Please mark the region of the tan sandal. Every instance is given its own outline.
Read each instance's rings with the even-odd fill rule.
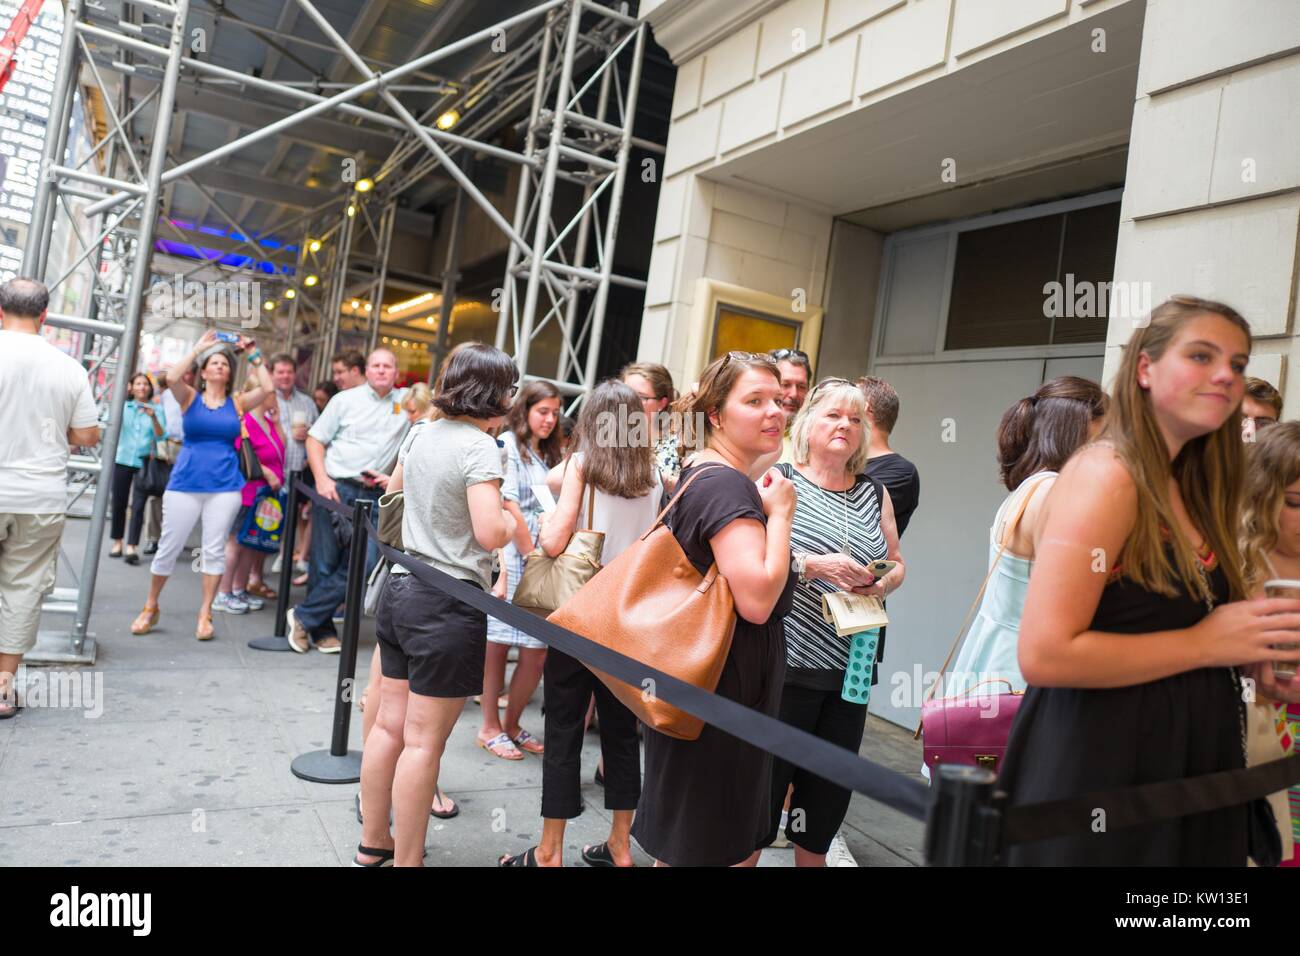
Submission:
[[[517,749],[507,734],[501,733],[486,741],[476,737],[477,745],[500,759],[515,761],[524,760],[524,754]]]
[[[149,633],[156,625],[160,618],[160,607],[155,605],[152,609],[146,606],[131,625],[130,630],[133,635],[143,635]]]
[[[214,635],[214,630],[211,616],[206,616],[198,619],[195,636],[198,641],[205,641],[213,639]]]

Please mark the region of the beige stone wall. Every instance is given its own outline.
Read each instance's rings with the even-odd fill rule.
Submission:
[[[1245,315],[1257,335],[1250,371],[1283,387],[1287,417],[1300,417],[1300,375],[1287,374],[1297,352],[1295,322],[1300,283],[1300,3],[1289,0],[1148,0],[1115,272],[1117,282],[1149,283],[1153,304],[1178,291],[1227,302]],[[1106,376],[1112,375],[1134,323],[1129,316],[1112,316],[1108,332]]]
[[[639,350],[640,359],[664,362],[678,379],[698,370],[685,368],[695,281],[704,276],[787,297],[803,289],[809,305],[822,305],[833,216],[852,210],[815,207],[747,189],[742,182],[714,182],[713,168],[791,135],[815,133],[820,125],[1131,0],[785,0],[649,0],[641,10],[678,69]]]

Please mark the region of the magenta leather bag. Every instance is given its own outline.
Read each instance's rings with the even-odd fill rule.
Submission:
[[[1012,692],[1010,683],[1004,680],[982,682],[963,695],[941,699],[932,699],[923,704],[921,721],[924,740],[924,761],[934,779],[935,768],[942,762],[982,767],[997,772],[1000,768],[1013,722],[1024,694]],[[1003,684],[1007,688],[1005,693],[974,693],[983,684]]]
[[[914,735],[923,737],[923,758],[933,781],[936,767],[941,763],[954,763],[985,768],[997,773],[1001,766],[1013,722],[1024,694],[1013,692],[1010,682],[1002,679],[981,682],[952,697],[935,699],[934,695],[981,602],[989,581],[1005,550],[1015,528],[1038,487],[1034,486],[1025,496],[1003,534],[1001,545],[939,671],[940,677],[930,689],[922,706],[921,720]],[[1005,693],[978,692],[983,686],[1004,684]]]

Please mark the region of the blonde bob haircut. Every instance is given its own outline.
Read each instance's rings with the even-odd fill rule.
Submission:
[[[805,402],[797,414],[792,424],[790,437],[796,464],[807,464],[810,459],[809,437],[814,417],[820,408],[833,399],[848,405],[854,413],[862,418],[862,435],[860,446],[855,450],[846,463],[846,474],[856,475],[864,471],[869,451],[870,425],[866,415],[867,402],[864,393],[855,383],[841,378],[827,378],[818,383],[809,393]]]

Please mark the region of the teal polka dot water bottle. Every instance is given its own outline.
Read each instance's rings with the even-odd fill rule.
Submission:
[[[849,657],[842,689],[842,699],[852,703],[864,705],[868,703],[880,634],[879,627],[851,635],[849,646]]]

